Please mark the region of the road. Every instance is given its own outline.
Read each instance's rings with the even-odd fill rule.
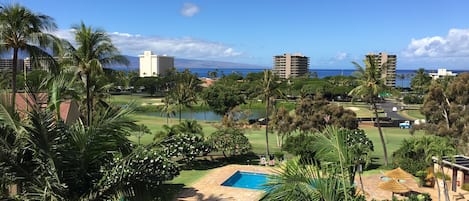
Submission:
[[[398,104],[391,102],[393,101],[385,100],[385,102],[381,103],[378,104],[378,107],[382,108],[385,114],[386,112],[387,116],[394,120],[400,120],[404,121],[406,120],[410,120],[400,115],[396,112],[392,111],[392,108],[395,107],[399,110],[401,109],[401,106],[397,105]]]

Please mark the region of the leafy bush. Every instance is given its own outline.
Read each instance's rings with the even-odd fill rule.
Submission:
[[[108,188],[112,188],[116,186],[120,186],[124,188],[131,188],[137,184],[143,185],[146,187],[156,187],[160,185],[165,181],[172,180],[175,176],[179,175],[179,168],[176,162],[171,160],[161,152],[157,150],[147,149],[139,145],[129,156],[124,157],[120,154],[116,154],[112,163],[106,168],[101,169],[106,175],[103,180],[103,184]],[[136,190],[135,188],[130,190]]]
[[[163,150],[168,156],[173,157],[183,156],[185,160],[190,161],[194,160],[196,156],[209,153],[211,151],[211,147],[205,142],[203,138],[195,134],[191,133],[177,133],[179,134],[169,136],[162,141]]]
[[[221,151],[226,159],[226,153],[229,153],[230,155],[243,154],[248,152],[252,148],[248,138],[244,134],[241,129],[233,128],[221,128],[216,131],[210,136],[209,141],[214,150]]]

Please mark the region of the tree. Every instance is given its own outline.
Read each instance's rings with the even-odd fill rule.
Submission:
[[[138,146],[134,148],[128,138],[133,131],[138,129],[136,124],[126,116],[133,110],[129,108],[122,109],[108,108],[104,110],[98,110],[90,125],[86,126],[80,121],[70,126],[57,119],[51,107],[41,108],[35,104],[30,105],[31,110],[26,115],[28,120],[20,122],[18,115],[11,115],[5,104],[0,104],[0,168],[3,185],[17,184],[21,189],[14,198],[21,200],[106,200],[117,199],[123,196],[131,199],[139,194],[135,192],[143,189],[148,190],[156,187],[179,174],[178,164],[171,160],[157,148],[145,146]]]
[[[469,93],[467,90],[469,87],[469,73],[462,73],[453,80],[451,81],[443,80],[439,80],[432,83],[426,96],[421,111],[425,115],[427,122],[424,127],[427,132],[433,134],[440,136],[446,136],[451,138],[455,142],[457,147],[464,153],[469,153],[467,142],[469,139],[469,111],[467,106],[469,105]]]
[[[270,155],[268,139],[269,129],[269,123],[270,109],[273,96],[278,92],[277,90],[278,86],[277,81],[276,83],[278,77],[277,77],[273,74],[271,70],[264,70],[264,75],[262,80],[260,81],[259,86],[261,87],[259,93],[266,105],[265,110],[265,116],[266,124],[265,128],[266,150],[266,155],[268,156]]]
[[[302,132],[312,132],[321,131],[328,125],[334,125],[338,127],[352,129],[358,128],[358,123],[356,120],[356,114],[352,111],[331,103],[323,98],[321,93],[317,93],[314,98],[314,99],[309,96],[303,97],[299,100],[295,109],[295,116],[294,123],[298,129]]]
[[[349,92],[349,95],[362,98],[362,100],[365,99],[369,101],[373,108],[382,146],[383,147],[384,161],[385,166],[389,165],[388,164],[388,157],[385,139],[382,131],[378,114],[378,110],[376,102],[380,93],[384,92],[386,89],[385,82],[385,78],[381,78],[381,68],[379,68],[378,63],[373,56],[367,55],[364,61],[366,68],[364,68],[354,61],[353,63],[356,67],[355,75],[357,79],[358,86],[353,89]]]
[[[290,135],[296,128],[294,122],[294,117],[293,117],[288,113],[290,112],[284,108],[286,107],[280,107],[274,115],[273,117],[272,124],[273,129],[277,131],[277,146],[281,148],[282,148],[283,143],[284,139]]]
[[[218,114],[228,116],[231,111],[237,106],[245,103],[245,98],[238,87],[232,82],[227,82],[220,80],[213,85],[205,89],[202,94],[202,97],[213,111]]]
[[[276,174],[271,175],[266,186],[267,191],[261,201],[285,201],[306,200],[310,201],[319,200],[352,200],[351,198],[356,196],[349,190],[343,191],[338,189],[342,189],[345,185],[335,174],[322,174],[317,166],[301,164],[298,159],[293,159],[286,162]]]
[[[214,150],[222,152],[225,158],[227,157],[227,152],[231,155],[242,154],[247,153],[251,149],[251,145],[248,139],[240,129],[236,128],[220,128],[210,135],[208,142],[209,141]]]
[[[422,94],[426,92],[427,91],[430,84],[431,84],[432,78],[426,73],[424,68],[419,68],[416,72],[415,70],[415,75],[410,84],[412,89],[416,91],[418,94]]]
[[[277,175],[272,175],[267,185],[268,190],[265,196],[262,200],[364,200],[364,197],[356,195],[353,186],[357,164],[361,164],[369,161],[370,155],[373,150],[373,143],[365,136],[363,131],[354,131],[332,127],[328,127],[321,133],[316,133],[311,136],[315,139],[311,142],[316,161],[312,161],[306,165],[297,159],[289,160],[285,166],[282,166]]]
[[[170,99],[169,96],[165,96],[164,99],[164,104],[161,108],[161,114],[166,116],[166,124],[169,124],[169,118],[171,118],[171,116],[175,116],[176,112],[176,109],[173,104],[172,104]]]
[[[113,63],[128,65],[129,61],[124,56],[120,54],[117,48],[113,45],[110,37],[104,30],[98,29],[94,29],[88,25],[87,27],[82,21],[81,24],[72,27],[75,38],[75,43],[77,44],[77,48],[70,45],[69,48],[73,64],[78,67],[77,74],[82,81],[84,82],[86,90],[87,120],[86,118],[87,125],[90,125],[93,109],[93,91],[97,80],[98,82],[97,76],[102,74],[104,66]]]
[[[448,188],[446,184],[444,170],[443,157],[451,157],[457,152],[453,145],[448,138],[434,136],[432,137],[424,137],[416,143],[416,148],[422,149],[425,154],[424,160],[425,159],[429,165],[433,166],[433,161],[436,157],[436,162],[440,168],[440,172],[443,173],[443,187],[445,195],[445,200],[449,201]],[[438,200],[440,200],[440,189],[439,182],[436,182],[438,190]],[[436,176],[434,168],[432,166],[433,175]]]
[[[164,153],[168,156],[172,157],[176,157],[183,156],[183,160],[188,161],[192,161],[196,156],[209,153],[211,151],[211,147],[209,145],[205,140],[203,131],[201,125],[194,120],[186,120],[170,127],[166,125],[164,127],[165,130],[155,135],[155,144],[160,144]],[[164,138],[160,141],[157,141],[159,138]]]
[[[181,122],[181,116],[183,108],[190,108],[192,104],[197,103],[197,93],[201,90],[200,83],[201,82],[196,75],[191,74],[189,70],[186,69],[182,72],[176,72],[175,79],[174,87],[170,90],[169,98],[173,104],[177,107],[179,115],[179,122]]]
[[[17,89],[17,83],[18,57],[19,51],[24,51],[28,53],[34,61],[40,58],[41,62],[49,62],[48,66],[53,73],[58,73],[54,60],[46,50],[46,48],[54,49],[53,43],[57,40],[52,34],[46,33],[55,30],[57,26],[51,17],[39,13],[35,13],[28,9],[18,4],[14,4],[12,5],[5,5],[1,8],[0,15],[0,49],[3,51],[13,51],[12,64],[12,81],[11,85],[12,89],[11,100],[11,104],[15,106],[15,102]],[[14,111],[15,107],[11,107]]]
[[[147,126],[143,124],[142,124],[138,126],[137,139],[138,137],[138,144],[140,147],[141,143],[140,142],[141,138],[143,135],[151,133],[151,132]]]
[[[141,86],[145,88],[143,89],[152,96],[156,94],[159,89],[160,91],[160,85],[162,81],[161,78],[157,77],[143,77],[138,79],[134,82],[136,88]]]

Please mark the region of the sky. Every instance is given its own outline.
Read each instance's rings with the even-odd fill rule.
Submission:
[[[441,68],[456,70],[469,70],[469,0],[450,0],[446,1],[428,0],[396,0],[390,1],[368,0],[297,0],[293,1],[279,0],[142,0],[125,1],[115,0],[10,0],[2,4],[18,3],[35,12],[52,16],[59,27],[54,33],[60,37],[73,41],[72,26],[83,22],[88,26],[104,30],[109,33],[114,43],[124,55],[137,56],[149,49],[157,54],[173,56],[179,58],[222,61],[252,64],[268,67],[272,67],[272,56],[287,53],[301,53],[310,58],[310,69],[343,69],[354,68],[352,61],[363,64],[364,54],[383,52],[397,55],[397,69],[411,69],[424,68],[430,70]]]

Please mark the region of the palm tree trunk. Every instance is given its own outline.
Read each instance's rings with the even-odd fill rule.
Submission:
[[[269,147],[268,137],[269,125],[269,118],[268,120],[269,114],[269,104],[270,106],[269,101],[270,103],[269,99],[269,95],[267,93],[266,100],[266,120],[265,118],[266,124],[266,128],[265,132],[266,136],[266,153],[268,158],[270,156]]]
[[[449,197],[448,188],[446,184],[446,177],[444,172],[443,165],[444,164],[440,163],[439,164],[441,170],[442,176],[443,186],[443,190],[445,198],[446,201],[450,201]]]
[[[364,187],[362,178],[361,171],[358,171],[360,183],[362,191],[364,196],[366,195]]]
[[[86,87],[87,95],[86,93],[87,110],[87,125],[90,126],[91,124],[91,104],[90,87],[90,77],[89,73],[86,73]]]
[[[438,201],[441,201],[440,185],[439,184],[437,176],[436,178],[436,174],[434,168],[435,167],[432,167],[432,171],[434,178],[435,176],[435,181],[437,186],[438,192]]]
[[[16,110],[16,102],[17,84],[17,74],[18,52],[18,48],[13,48],[13,52],[12,69],[12,93],[10,99],[11,97],[11,105],[12,103],[11,114],[13,114]]]
[[[388,164],[388,157],[386,145],[384,137],[380,123],[380,122],[379,118],[376,104],[374,100],[372,100],[372,102],[374,110],[376,121],[378,128],[379,133],[381,142],[382,144],[384,156],[384,165],[387,166]]]

